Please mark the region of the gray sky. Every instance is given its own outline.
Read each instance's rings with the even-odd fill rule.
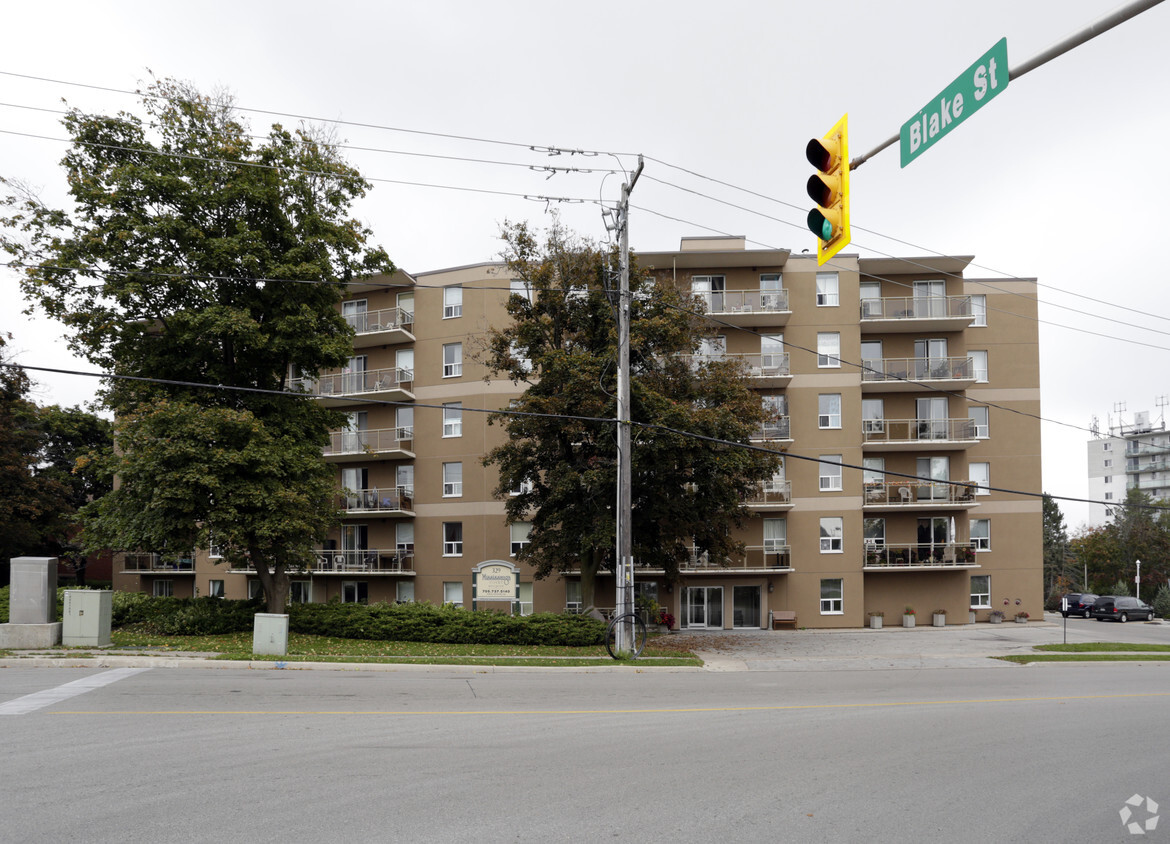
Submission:
[[[823,5],[836,23],[821,27],[804,4],[768,2],[441,2],[208,2],[43,2],[6,7],[2,71],[131,91],[154,73],[233,91],[241,107],[531,145],[642,154],[779,200],[761,199],[650,161],[633,196],[631,245],[643,252],[676,248],[680,237],[715,232],[747,235],[750,247],[816,248],[803,222],[806,209],[804,145],[848,111],[853,157],[884,140],[1003,36],[1012,67],[1119,6],[1112,0],[937,2],[862,0]],[[1115,403],[1156,412],[1170,350],[1170,299],[1152,242],[1168,227],[1168,172],[1160,152],[1170,131],[1170,64],[1164,57],[1170,6],[1165,3],[1026,75],[903,170],[894,145],[858,169],[852,178],[854,245],[860,255],[975,254],[969,275],[1039,278],[1043,416],[1043,424],[1044,491],[1085,496],[1085,429],[1096,414],[1105,428]],[[517,197],[396,184],[405,181],[521,194],[615,200],[623,178],[596,172],[549,175],[520,168],[354,150],[348,156],[376,186],[357,210],[400,267],[412,272],[496,259],[499,223],[507,219],[545,223],[546,204]],[[21,132],[64,138],[57,116],[11,106],[59,108],[61,99],[86,110],[134,109],[137,101],[125,95],[0,75],[0,172],[31,181],[51,203],[63,204],[62,143],[5,134]],[[613,169],[634,157],[547,156],[519,146],[480,143],[342,124],[337,137],[354,146],[528,164]],[[12,332],[20,363],[93,369],[69,356],[55,324],[18,314],[23,306],[12,272],[0,267],[0,328]],[[40,402],[81,403],[93,393],[92,379],[41,376]],[[558,205],[565,222],[589,237],[605,237],[597,204]],[[295,126],[295,118],[249,115],[257,134],[276,120]],[[1070,526],[1085,520],[1087,507],[1064,503]],[[748,210],[679,191],[672,183]]]

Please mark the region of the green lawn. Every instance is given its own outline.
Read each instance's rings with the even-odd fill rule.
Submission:
[[[1141,651],[1146,652],[1170,652],[1170,645],[1145,644],[1112,642],[1096,642],[1092,643],[1060,644],[1034,646],[1036,651],[1042,651],[1068,653]]]
[[[1002,660],[1022,664],[1046,662],[1090,662],[1113,661],[1170,661],[1170,653],[1149,653],[1141,654],[1135,653],[1116,652],[1112,653],[1062,653],[1011,655],[995,657]]]

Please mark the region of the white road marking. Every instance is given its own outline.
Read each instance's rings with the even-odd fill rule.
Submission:
[[[0,715],[9,714],[26,714],[110,684],[124,678],[152,669],[148,668],[120,668],[107,671],[64,684],[60,686],[26,695],[0,704]]]

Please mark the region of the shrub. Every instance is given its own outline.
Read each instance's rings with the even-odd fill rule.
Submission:
[[[134,626],[144,632],[167,635],[210,635],[249,631],[253,629],[253,615],[264,610],[262,604],[255,600],[227,600],[209,597],[193,598],[156,598],[137,593],[124,593],[114,592],[112,622],[114,626]]]
[[[1118,596],[1127,596],[1131,595],[1131,590],[1130,585],[1125,579],[1121,579],[1112,585],[1106,594]]]
[[[1163,585],[1157,592],[1152,602],[1156,615],[1162,618],[1170,618],[1170,587]]]

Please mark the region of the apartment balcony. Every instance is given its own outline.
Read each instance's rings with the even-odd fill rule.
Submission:
[[[718,318],[722,321],[745,327],[759,327],[782,326],[786,324],[791,314],[789,307],[788,290],[768,291],[764,292],[756,290],[730,290],[697,294],[705,302],[707,315]]]
[[[1147,479],[1139,480],[1135,483],[1131,480],[1127,485],[1128,488],[1136,488],[1140,490],[1170,489],[1170,478],[1158,478],[1156,479]]]
[[[793,571],[791,564],[791,550],[789,545],[770,544],[763,546],[746,546],[743,554],[718,560],[706,552],[701,552],[696,548],[691,548],[689,558],[680,565],[680,571],[691,574],[758,573],[785,573]]]
[[[326,374],[316,378],[300,378],[290,381],[290,391],[308,393],[328,407],[337,407],[355,403],[353,399],[373,399],[389,401],[414,401],[413,386],[413,369],[388,368],[345,373]]]
[[[752,436],[751,441],[784,445],[792,442],[790,416],[780,416],[774,421],[764,423]]]
[[[964,390],[976,383],[973,362],[969,357],[947,357],[943,358],[899,358],[862,360],[862,392],[919,392],[937,389],[956,391]]]
[[[1143,443],[1139,444],[1133,441],[1128,441],[1125,453],[1127,457],[1132,456],[1163,455],[1170,454],[1170,444],[1162,445],[1151,443]]]
[[[977,562],[974,547],[971,543],[947,543],[943,544],[893,544],[871,545],[866,548],[863,569],[867,571],[918,571],[938,569],[948,570],[981,568]]]
[[[413,427],[399,427],[393,428],[330,432],[330,443],[323,448],[323,454],[331,463],[339,463],[378,460],[413,458]]]
[[[980,441],[975,436],[975,424],[972,419],[933,419],[929,420],[869,419],[863,420],[863,447],[868,451],[876,452],[912,450],[966,449]]]
[[[863,507],[865,511],[894,510],[962,510],[978,506],[975,497],[976,484],[970,481],[957,482],[935,481],[922,481],[907,479],[900,482],[868,482],[864,484],[864,498]]]
[[[339,499],[342,518],[377,516],[414,516],[413,505],[413,491],[405,487],[390,487],[358,490],[346,493]]]
[[[161,554],[136,552],[123,554],[123,573],[155,573],[178,574],[194,574],[194,555],[187,555],[177,558],[172,558],[164,561]]]
[[[860,304],[860,330],[863,335],[871,334],[961,331],[972,324],[975,317],[972,311],[970,296],[931,296],[927,297],[895,297],[876,299],[863,299]]]
[[[791,374],[789,368],[789,357],[788,353],[734,354],[717,353],[713,354],[699,354],[683,356],[689,361],[692,368],[696,368],[702,364],[720,361],[734,360],[740,362],[751,386],[757,388],[780,388],[788,386],[791,380]]]
[[[366,574],[397,575],[414,575],[414,550],[378,549],[319,549],[314,551],[312,560],[307,564],[302,572],[293,571],[294,575],[301,573],[311,575],[342,575],[359,573]],[[255,573],[256,569],[253,564],[233,566],[232,571],[238,573]]]
[[[1165,471],[1170,470],[1170,461],[1164,460],[1153,460],[1133,466],[1127,465],[1124,471],[1127,474],[1138,474],[1150,472]]]
[[[744,502],[747,506],[755,510],[784,510],[792,508],[791,489],[791,482],[786,480],[777,482],[770,481],[760,484],[754,493],[747,498]]]
[[[353,347],[359,349],[374,346],[406,343],[415,341],[413,330],[414,312],[397,308],[390,308],[343,315],[345,320],[355,332]]]

